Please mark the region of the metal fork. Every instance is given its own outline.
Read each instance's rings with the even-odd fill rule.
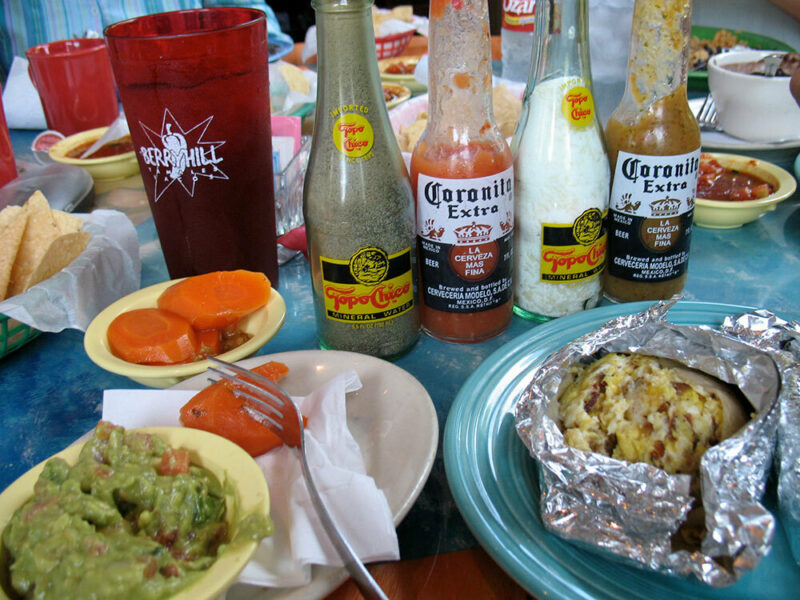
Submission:
[[[233,384],[233,393],[246,401],[245,409],[253,419],[267,426],[286,444],[297,449],[301,458],[303,475],[312,501],[329,538],[364,597],[369,600],[389,600],[373,578],[336,525],[317,490],[307,461],[304,440],[304,428],[302,418],[298,409],[288,394],[281,389],[276,383],[254,372],[212,357],[210,360],[219,366],[208,369]]]
[[[709,93],[704,100],[696,117],[698,123],[701,129],[712,131],[722,131],[722,129],[719,125],[718,121],[718,117],[714,101],[711,95]]]

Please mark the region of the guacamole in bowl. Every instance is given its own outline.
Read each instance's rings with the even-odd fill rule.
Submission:
[[[214,598],[232,583],[250,558],[261,538],[271,534],[268,490],[261,470],[247,454],[230,442],[207,432],[178,428],[155,428],[128,431],[101,421],[87,443],[69,448],[27,472],[0,496],[0,526],[2,530],[2,590],[8,597],[57,598],[107,597],[146,600],[165,598]]]

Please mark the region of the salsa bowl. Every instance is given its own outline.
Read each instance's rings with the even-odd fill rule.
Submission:
[[[50,158],[54,161],[65,164],[81,167],[87,170],[92,176],[95,181],[112,181],[122,179],[139,173],[139,167],[135,150],[132,150],[118,154],[96,158],[85,158],[69,157],[70,153],[75,151],[86,144],[92,143],[98,139],[104,134],[108,127],[103,127],[81,132],[67,137],[51,146],[48,153]]]
[[[191,463],[212,471],[226,489],[226,518],[233,532],[245,516],[256,513],[268,516],[270,509],[269,491],[261,469],[249,455],[237,445],[219,436],[204,431],[179,427],[153,427],[133,430],[158,436],[173,448],[182,448],[189,451]],[[172,596],[172,600],[212,600],[220,596],[232,584],[254,553],[258,545],[256,541],[238,541],[224,549],[202,577]],[[0,494],[0,531],[4,530],[16,510],[33,495],[34,486],[48,458],[25,473]],[[18,597],[11,591],[8,579],[8,554],[4,545],[0,557],[0,599]],[[71,465],[76,462],[85,442],[72,445],[53,456],[62,458]]]
[[[411,91],[407,86],[396,84],[382,82],[382,87],[387,108],[390,109],[407,100],[411,97]]]
[[[427,91],[427,86],[417,81],[414,77],[414,72],[417,64],[422,56],[398,56],[378,61],[378,65],[381,79],[383,82],[405,86],[414,94],[423,93]]]
[[[756,220],[765,213],[776,209],[778,203],[790,197],[796,191],[796,181],[788,172],[774,164],[751,157],[724,153],[703,153],[701,160],[710,158],[716,160],[724,169],[751,175],[763,180],[774,189],[767,197],[750,200],[720,200],[695,197],[694,224],[708,228],[726,229],[735,228]]]
[[[144,288],[124,297],[110,305],[96,316],[85,331],[84,347],[90,359],[97,365],[110,372],[125,376],[143,385],[156,388],[166,388],[176,384],[186,378],[206,371],[213,364],[208,359],[172,365],[151,365],[128,362],[114,355],[111,350],[108,340],[107,331],[110,324],[121,313],[140,308],[155,308],[159,297],[163,291],[182,279],[175,279]],[[217,358],[230,362],[235,362],[254,354],[278,332],[285,318],[286,306],[283,297],[272,288],[266,305],[243,318],[239,324],[240,329],[252,336],[249,340],[227,352],[219,354]]]

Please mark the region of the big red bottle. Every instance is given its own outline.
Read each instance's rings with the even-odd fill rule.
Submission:
[[[496,336],[508,326],[512,315],[513,164],[511,152],[493,117],[488,10],[486,0],[433,0],[430,5],[429,72],[429,117],[426,129],[412,154],[411,179],[416,200],[417,234],[420,280],[420,309],[423,329],[432,336],[452,342],[477,342]]]

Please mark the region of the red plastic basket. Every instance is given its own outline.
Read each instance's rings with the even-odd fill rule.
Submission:
[[[390,58],[400,55],[406,48],[410,42],[415,32],[413,29],[406,32],[395,34],[389,36],[379,37],[375,39],[378,60]]]

